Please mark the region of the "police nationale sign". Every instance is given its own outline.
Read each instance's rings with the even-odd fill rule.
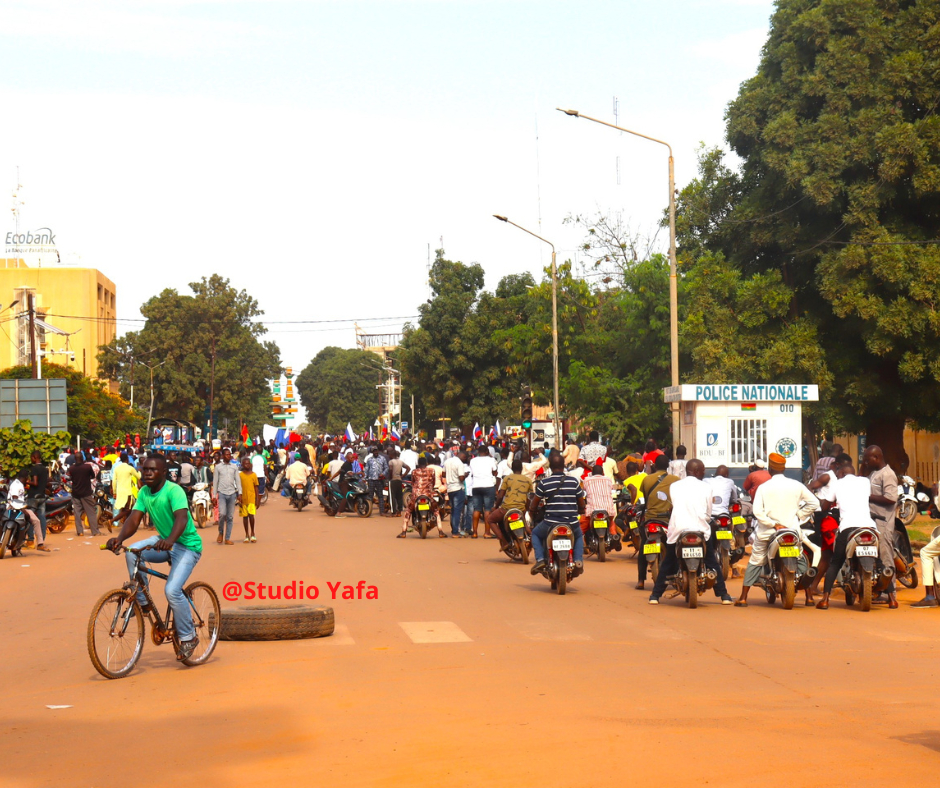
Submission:
[[[746,403],[769,402],[801,402],[818,401],[818,385],[801,384],[793,385],[769,384],[715,384],[691,385],[685,384],[664,389],[664,402],[735,402]]]

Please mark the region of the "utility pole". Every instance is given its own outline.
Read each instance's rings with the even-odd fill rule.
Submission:
[[[141,362],[141,364],[147,367],[150,371],[150,402],[147,427],[146,432],[146,440],[150,441],[150,429],[152,420],[154,401],[154,369],[166,363],[166,359],[157,364],[153,365],[148,365]]]
[[[39,358],[36,337],[35,314],[35,308],[34,293],[30,291],[27,298],[28,308],[28,319],[30,346],[30,359],[33,379],[41,379],[41,370],[38,360]]]

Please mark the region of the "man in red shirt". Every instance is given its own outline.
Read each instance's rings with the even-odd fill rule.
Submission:
[[[763,460],[757,459],[749,466],[749,475],[744,479],[743,488],[745,492],[753,501],[756,492],[759,486],[771,478],[770,472],[766,469],[766,464]]]
[[[657,457],[664,454],[662,450],[658,448],[656,441],[653,438],[647,441],[645,448],[645,452],[643,456],[643,461],[646,472],[649,473],[652,471]]]

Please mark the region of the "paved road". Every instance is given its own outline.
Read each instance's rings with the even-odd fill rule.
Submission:
[[[338,785],[343,786],[609,785],[674,783],[748,787],[770,778],[785,786],[935,784],[940,767],[940,711],[932,699],[940,629],[940,611],[877,608],[866,615],[836,602],[830,611],[769,609],[761,600],[745,610],[719,606],[710,593],[698,611],[687,610],[676,601],[655,608],[634,588],[635,570],[625,551],[602,566],[591,561],[563,598],[551,593],[547,582],[498,556],[493,541],[393,539],[398,524],[390,519],[329,519],[315,506],[296,514],[278,497],[260,510],[257,544],[221,546],[208,539],[195,575],[220,589],[226,581],[316,584],[336,612],[337,632],[332,638],[282,643],[221,643],[210,663],[192,670],[177,665],[170,647],[147,644],[137,671],[129,678],[109,682],[96,674],[85,652],[85,627],[91,606],[102,592],[123,582],[123,561],[68,533],[50,538],[55,553],[0,562],[1,653],[7,670],[0,702],[0,787],[55,786],[100,788],[146,784],[218,786]],[[326,582],[354,584],[361,580],[378,588],[378,600],[330,600]]]

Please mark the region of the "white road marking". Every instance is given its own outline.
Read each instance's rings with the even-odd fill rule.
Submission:
[[[338,624],[334,626],[334,631],[331,636],[321,639],[328,644],[338,646],[342,646],[355,645],[355,641],[352,637],[349,630],[348,625],[342,624]]]
[[[412,641],[417,644],[430,643],[446,643],[471,642],[471,638],[466,635],[457,625],[452,622],[442,621],[444,622],[399,622],[400,626]]]

